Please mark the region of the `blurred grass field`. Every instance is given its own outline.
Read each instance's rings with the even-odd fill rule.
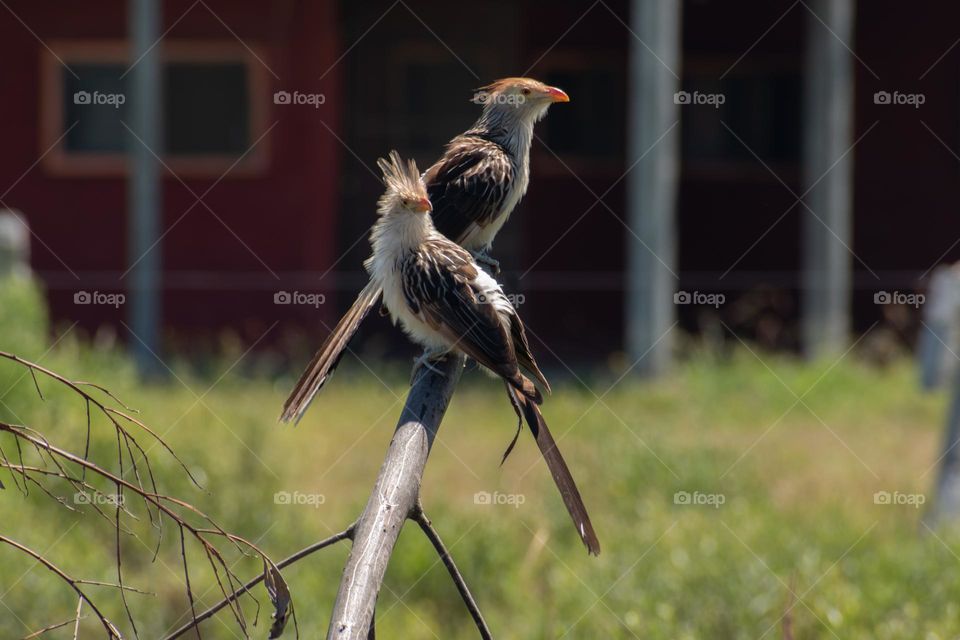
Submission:
[[[923,494],[929,503],[946,397],[919,393],[912,363],[905,357],[882,369],[864,364],[854,352],[840,361],[805,362],[741,348],[722,357],[705,353],[689,358],[663,381],[618,380],[618,372],[560,379],[544,409],[581,488],[605,550],[598,559],[586,556],[531,439],[525,433],[503,468],[499,458],[513,434],[515,419],[499,384],[472,370],[465,375],[444,422],[423,482],[423,503],[460,565],[497,637],[678,639],[837,638],[943,640],[960,636],[960,537],[942,529],[930,534],[921,523],[923,507],[874,504],[875,491]],[[69,333],[52,347],[36,289],[22,282],[0,287],[0,346],[72,378],[101,383],[142,414],[202,480],[204,491],[191,487],[173,459],[156,446],[150,453],[162,490],[190,501],[227,529],[251,539],[277,560],[343,528],[361,512],[399,413],[409,371],[403,363],[382,366],[376,375],[357,365],[340,371],[297,428],[280,427],[275,419],[295,372],[279,378],[238,350],[200,368],[173,356],[169,381],[142,386],[120,349]],[[477,634],[444,569],[417,528],[408,526],[401,536],[377,607],[377,632],[382,638],[474,638]],[[75,577],[114,581],[113,532],[94,512],[72,513],[35,489],[25,498],[2,471],[0,532],[36,549]],[[124,537],[125,583],[156,594],[128,596],[142,638],[159,638],[189,617],[174,527],[169,527],[155,563],[150,548]],[[16,638],[72,616],[77,603],[69,589],[31,560],[0,545],[0,638]],[[57,444],[82,450],[85,416],[82,401],[41,380],[45,400],[38,399],[31,377],[12,363],[0,361],[0,420],[29,424]],[[285,570],[296,604],[301,638],[323,638],[348,546],[343,542]],[[218,600],[217,588],[198,548],[187,549],[199,610]],[[116,442],[107,424],[98,422],[92,456],[106,467],[116,458]],[[203,625],[203,638],[242,637],[228,612]],[[116,592],[89,586],[111,619],[129,632]],[[262,609],[253,637],[266,637],[270,603],[258,586]],[[510,496],[509,504],[477,504],[478,491]],[[255,576],[259,564],[233,555],[240,576]],[[88,615],[79,637],[103,637]],[[277,494],[292,496],[303,504],[277,504]],[[72,626],[43,637],[72,638]],[[0,435],[0,446],[10,455],[11,438]],[[150,531],[143,521],[130,525],[147,537]],[[70,499],[67,487],[49,486]]]

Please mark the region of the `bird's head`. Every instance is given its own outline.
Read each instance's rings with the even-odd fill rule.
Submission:
[[[570,98],[563,90],[550,86],[531,78],[517,77],[501,79],[477,90],[471,101],[483,105],[485,114],[498,113],[526,122],[536,122],[544,116],[551,105],[558,102],[569,102]]]
[[[378,165],[382,172],[386,190],[379,200],[379,209],[380,213],[397,212],[420,215],[432,212],[432,206],[425,187],[415,163],[412,159],[404,161],[396,151],[391,151],[387,159],[382,158],[378,159]]]

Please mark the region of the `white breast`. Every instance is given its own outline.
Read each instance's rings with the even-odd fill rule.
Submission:
[[[524,161],[517,169],[517,176],[512,185],[496,218],[489,224],[484,227],[475,226],[473,231],[464,242],[464,246],[474,250],[489,250],[497,234],[508,220],[514,209],[526,192],[529,184],[529,161]]]

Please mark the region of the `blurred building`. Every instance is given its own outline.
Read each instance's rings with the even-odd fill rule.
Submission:
[[[362,283],[366,238],[379,192],[374,160],[393,147],[427,167],[445,142],[472,123],[479,109],[468,101],[476,87],[497,77],[526,73],[567,90],[573,102],[555,107],[537,129],[530,191],[495,247],[510,290],[524,296],[523,314],[537,337],[549,342],[563,358],[601,357],[624,348],[628,251],[644,251],[628,227],[627,193],[638,159],[627,143],[630,124],[628,65],[639,43],[635,0],[458,3],[186,0],[163,2],[164,109],[163,190],[163,326],[188,338],[231,327],[253,342],[275,322],[321,335]],[[671,311],[691,331],[725,323],[740,335],[783,347],[798,348],[805,282],[804,243],[812,213],[796,201],[812,181],[803,163],[810,142],[811,78],[821,77],[815,52],[836,37],[849,54],[851,139],[838,161],[849,162],[850,228],[835,230],[845,241],[852,329],[862,331],[890,310],[873,302],[877,292],[916,289],[939,259],[958,259],[959,49],[954,31],[960,7],[951,3],[843,2],[853,10],[849,36],[830,30],[817,2],[692,0],[682,3],[676,88],[692,98],[675,104],[678,154],[675,219],[676,291],[724,295],[721,306],[677,304]],[[46,284],[55,317],[90,327],[124,320],[123,308],[74,304],[76,291],[122,291],[131,257],[125,252],[125,145],[137,144],[122,120],[126,106],[94,101],[124,93],[126,6],[115,0],[89,4],[12,0],[0,14],[5,145],[0,164],[4,185],[1,206],[22,210],[34,232],[31,262]],[[367,338],[386,329],[379,318],[367,330]],[[281,292],[324,295],[283,300]]]

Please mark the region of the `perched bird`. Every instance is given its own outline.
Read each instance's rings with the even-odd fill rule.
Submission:
[[[429,361],[458,350],[504,380],[512,404],[520,419],[525,421],[533,434],[579,534],[590,553],[599,554],[600,546],[576,485],[539,409],[543,398],[534,380],[549,392],[549,384],[539,368],[530,349],[521,319],[496,280],[479,266],[473,255],[437,231],[431,219],[431,200],[413,161],[403,162],[396,152],[391,152],[389,160],[378,160],[387,187],[378,204],[378,218],[371,233],[372,255],[365,263],[372,282],[382,290],[384,304],[394,322],[399,324],[412,340],[425,348],[421,362],[430,368]]]
[[[424,173],[423,178],[432,207],[433,224],[440,233],[477,255],[478,260],[496,269],[500,266],[487,255],[494,238],[526,191],[529,180],[529,156],[534,124],[544,116],[552,103],[569,101],[569,97],[561,90],[528,78],[507,78],[495,82],[477,91],[473,100],[483,105],[482,115],[470,129],[450,141],[441,159]],[[323,344],[301,376],[284,405],[281,421],[299,420],[319,390],[333,372],[349,342],[363,320],[380,299],[380,288],[373,282],[369,282]]]

